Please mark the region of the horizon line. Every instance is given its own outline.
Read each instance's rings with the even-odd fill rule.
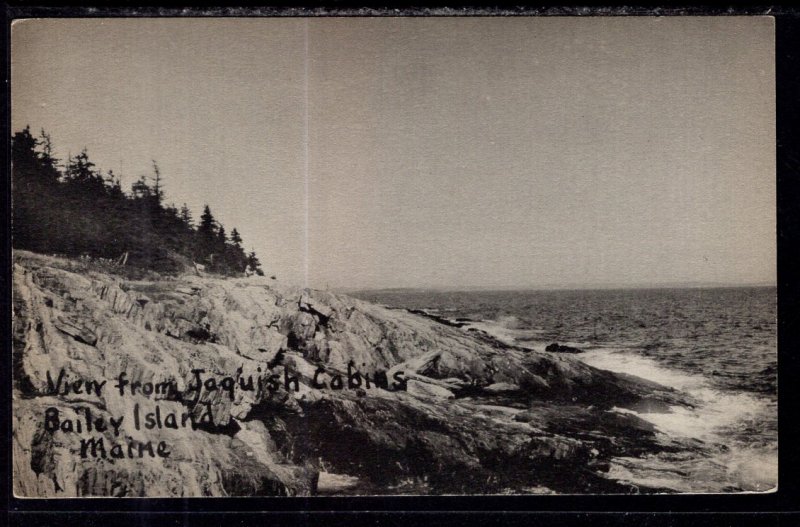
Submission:
[[[556,291],[621,290],[672,289],[720,289],[777,287],[777,281],[747,282],[740,283],[718,282],[670,282],[647,284],[570,284],[558,285],[554,284],[515,286],[454,286],[447,285],[439,286],[355,287],[334,287],[327,290],[344,293],[396,291],[394,292],[473,292],[482,291],[486,292],[517,291]]]

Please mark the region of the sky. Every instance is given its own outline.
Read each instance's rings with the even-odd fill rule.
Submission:
[[[159,162],[168,202],[187,203],[197,218],[206,202],[229,232],[234,227],[279,281],[321,288],[381,288],[385,287],[512,288],[634,286],[695,283],[738,284],[776,282],[774,23],[769,17],[626,18],[451,18],[75,19],[16,21],[12,29],[12,127],[48,130],[62,159],[85,148],[97,166],[122,174],[125,188]]]

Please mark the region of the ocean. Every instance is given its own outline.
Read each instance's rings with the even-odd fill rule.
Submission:
[[[644,413],[639,416],[653,423],[662,434],[704,444],[703,455],[694,452],[661,454],[643,458],[616,458],[612,464],[609,477],[635,484],[666,488],[679,492],[764,492],[777,486],[777,293],[775,287],[726,288],[437,292],[414,290],[363,291],[350,295],[390,307],[421,310],[486,332],[507,343],[542,351],[553,341],[585,350],[572,356],[598,368],[635,375],[686,392],[700,402],[695,409],[674,408],[668,413]]]

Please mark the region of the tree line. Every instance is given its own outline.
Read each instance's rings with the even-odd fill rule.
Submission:
[[[251,273],[263,275],[260,262],[254,251],[245,252],[240,234],[235,228],[228,234],[222,224],[215,219],[208,204],[205,208],[196,227],[191,212],[185,203],[180,209],[173,204],[164,204],[162,173],[154,160],[152,177],[142,176],[133,183],[129,192],[122,190],[120,177],[110,170],[104,174],[89,158],[86,150],[68,158],[64,164],[54,157],[51,137],[43,131],[35,137],[27,127],[12,136],[12,247],[44,253],[103,258],[123,261],[128,265],[169,273],[180,272],[193,263],[203,264],[208,271],[228,275]]]

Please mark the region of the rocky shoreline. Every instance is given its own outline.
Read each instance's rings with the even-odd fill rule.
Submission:
[[[13,452],[15,495],[35,497],[109,496],[301,496],[321,494],[424,494],[666,492],[670,489],[646,488],[608,477],[611,459],[703,449],[705,445],[668,438],[643,419],[617,410],[669,411],[669,407],[694,404],[686,395],[651,382],[590,367],[566,353],[531,351],[415,313],[381,307],[341,295],[277,285],[261,278],[232,279],[186,276],[134,281],[93,269],[86,263],[15,251],[13,293],[13,355],[14,377]],[[48,425],[44,417],[49,408],[58,408],[60,419],[80,419],[90,407],[93,420],[125,419],[117,436],[110,426],[91,437],[104,440],[109,455],[92,457],[84,435]],[[110,444],[164,443],[170,455],[112,458]],[[207,377],[268,379],[272,371],[279,372],[276,382],[253,383],[253,389],[225,389],[196,382],[198,369]],[[53,391],[47,381],[63,371],[67,379],[108,380],[100,393],[85,390]],[[161,426],[131,425],[135,411],[157,407]],[[163,415],[194,415],[196,426],[164,427]],[[141,389],[135,395],[114,388],[121,371]],[[155,393],[155,387],[169,379],[175,382],[174,393]],[[385,374],[388,384],[374,385]]]

